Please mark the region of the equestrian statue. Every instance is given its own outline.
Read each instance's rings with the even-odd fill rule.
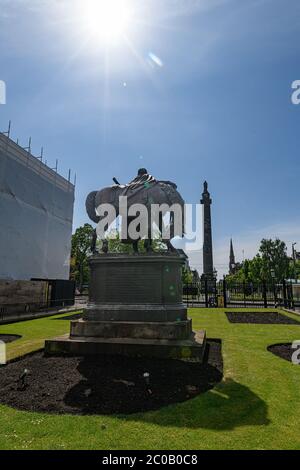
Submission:
[[[93,191],[87,196],[86,203],[87,214],[92,221],[98,224],[101,220],[101,216],[98,215],[97,208],[103,204],[110,204],[115,208],[116,217],[120,216],[119,198],[123,196],[127,196],[127,210],[135,204],[142,204],[147,208],[148,220],[148,235],[144,238],[144,246],[147,252],[153,251],[152,246],[152,233],[151,229],[153,224],[151,217],[151,206],[154,204],[162,207],[159,216],[158,230],[161,236],[165,233],[165,226],[164,217],[170,208],[175,205],[179,205],[181,209],[180,232],[180,236],[183,237],[185,224],[184,217],[184,201],[177,189],[177,185],[173,182],[156,180],[144,167],[138,171],[138,175],[129,183],[125,185],[120,184],[116,178],[112,178],[115,184],[97,191]],[[170,236],[165,240],[162,236],[162,241],[167,245],[168,251],[176,251],[170,240],[174,237],[174,229],[175,223],[174,216],[174,212],[170,210],[169,225],[169,232]],[[91,248],[93,253],[96,253],[97,233],[95,229]],[[138,240],[131,240],[129,237],[129,243],[132,243],[134,252],[138,253]],[[108,241],[103,238],[102,252],[108,252]],[[128,222],[136,218],[128,216]],[[125,241],[123,238],[121,242],[128,243],[128,237]]]

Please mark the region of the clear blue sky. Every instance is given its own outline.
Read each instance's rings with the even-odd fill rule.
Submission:
[[[174,180],[188,203],[197,203],[200,198],[204,179],[208,180],[213,200],[213,229],[216,268],[222,273],[228,263],[230,236],[235,240],[237,258],[255,254],[259,240],[264,236],[280,236],[289,244],[297,240],[300,248],[299,199],[299,145],[300,107],[291,103],[291,83],[300,77],[300,5],[298,0],[153,0],[126,1],[133,13],[122,35],[104,46],[104,39],[94,31],[90,34],[84,9],[87,0],[0,0],[0,79],[7,83],[7,104],[0,106],[0,128],[4,131],[10,118],[13,122],[12,135],[25,145],[30,134],[33,140],[33,153],[38,154],[42,144],[49,164],[53,166],[59,157],[59,171],[66,176],[69,168],[77,173],[77,184],[74,227],[88,221],[84,207],[85,196],[90,191],[110,184],[114,175],[124,183],[133,178],[139,166],[145,166],[157,178]],[[201,255],[193,254],[192,264],[201,269]]]

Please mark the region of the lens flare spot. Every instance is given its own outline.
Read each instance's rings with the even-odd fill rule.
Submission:
[[[163,61],[155,54],[151,52],[149,52],[148,57],[148,61],[150,65],[154,66],[163,67],[164,65]]]

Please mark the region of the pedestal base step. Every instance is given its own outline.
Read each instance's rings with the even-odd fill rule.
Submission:
[[[83,314],[83,318],[88,321],[114,321],[151,322],[168,322],[183,321],[187,320],[187,309],[182,302],[169,304],[133,303],[128,304],[124,303],[110,303],[92,302],[90,300]]]
[[[45,341],[45,353],[49,355],[77,355],[75,356],[100,354],[107,355],[119,355],[135,357],[149,357],[179,359],[189,359],[196,358],[201,362],[203,358],[206,344],[206,332],[202,330],[191,335],[190,339],[182,340],[149,339],[131,338],[111,338],[81,337],[71,338],[67,335],[50,340]]]
[[[109,322],[105,321],[86,321],[83,319],[78,321],[71,321],[71,327],[70,336],[73,340],[79,337],[112,338],[123,338],[148,339],[184,340],[191,337],[192,331],[192,320],[173,322],[129,322],[113,321]]]

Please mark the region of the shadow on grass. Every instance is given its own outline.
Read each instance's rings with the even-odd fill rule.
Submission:
[[[228,430],[229,431],[242,426],[266,426],[270,424],[268,417],[268,409],[267,404],[247,387],[238,383],[231,379],[228,379],[205,394],[194,399],[172,407],[168,407],[156,412],[120,417],[121,420],[140,422],[170,427],[184,427],[193,429],[206,429],[220,431]]]

